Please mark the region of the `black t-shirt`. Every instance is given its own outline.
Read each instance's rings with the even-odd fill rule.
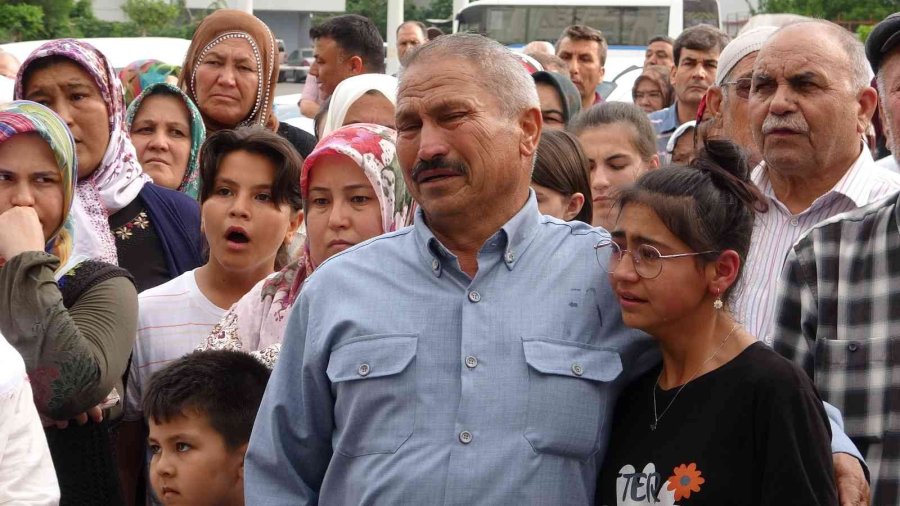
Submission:
[[[652,389],[656,388],[657,413],[663,413],[679,388],[664,391],[655,386],[661,368],[655,368],[627,387],[617,404],[609,448],[600,472],[597,504],[606,506],[651,504],[690,506],[703,505],[727,506],[755,505],[837,505],[830,446],[830,426],[821,401],[807,376],[798,368],[758,341],[721,367],[695,379],[686,386],[659,422],[655,431],[649,428],[654,419]]]
[[[277,130],[277,134],[289,141],[303,158],[305,160],[316,146],[316,140],[314,136],[305,131],[284,122],[280,122]]]
[[[136,197],[131,203],[110,216],[109,221],[115,239],[119,266],[125,269],[133,276],[136,288],[140,292],[167,282],[171,279],[161,241],[141,199]]]

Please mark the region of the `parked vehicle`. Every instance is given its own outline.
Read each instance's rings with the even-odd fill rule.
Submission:
[[[312,48],[305,48],[292,51],[283,64],[282,62],[281,70],[279,74],[279,82],[290,81],[297,83],[305,82],[312,64],[314,52]]]
[[[155,59],[171,65],[182,66],[191,41],[186,39],[162,37],[135,37],[131,38],[86,38],[78,39],[92,45],[102,52],[117,71],[137,60],[148,59]],[[29,54],[47,41],[41,40],[10,43],[0,45],[0,49],[13,55],[21,61],[25,60]]]

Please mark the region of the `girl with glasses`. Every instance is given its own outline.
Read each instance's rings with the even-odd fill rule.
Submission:
[[[838,504],[832,468],[829,424],[818,394],[803,372],[745,331],[729,312],[729,304],[748,251],[754,215],[763,206],[760,193],[748,179],[748,165],[738,147],[725,141],[712,141],[690,166],[675,165],[646,173],[620,194],[620,211],[609,241],[597,246],[598,259],[607,270],[621,305],[625,324],[651,334],[659,343],[663,362],[627,387],[616,408],[610,445],[598,480],[598,505],[647,504],[688,505]]]

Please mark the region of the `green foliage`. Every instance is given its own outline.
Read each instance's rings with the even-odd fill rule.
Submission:
[[[122,7],[123,10],[135,26],[140,36],[147,36],[152,33],[157,33],[162,30],[169,28],[178,17],[182,9],[177,5],[171,4],[165,0],[126,0]]]
[[[837,21],[844,20],[879,21],[888,15],[897,10],[897,0],[759,0],[759,13],[791,13]]]
[[[44,29],[44,12],[40,7],[32,5],[20,4],[0,4],[0,20],[2,20],[2,26],[0,26],[0,40],[13,41],[29,40],[39,38],[42,36]]]
[[[346,0],[346,13],[358,14],[367,17],[373,21],[385,41],[387,40],[387,0]],[[420,8],[408,0],[404,0],[404,20],[418,20],[423,22],[427,19],[449,19],[452,14],[452,0],[432,0],[432,4],[425,8]],[[314,14],[312,24],[316,26],[328,18],[341,13]]]
[[[864,43],[867,39],[871,32],[874,28],[874,25],[860,25],[856,30],[856,34],[860,41]]]

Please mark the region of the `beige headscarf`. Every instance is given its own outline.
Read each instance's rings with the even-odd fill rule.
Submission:
[[[193,37],[184,62],[178,85],[199,106],[195,90],[196,70],[208,51],[218,44],[228,39],[243,38],[249,43],[257,63],[258,84],[256,99],[253,107],[246,118],[237,125],[221,125],[200,111],[208,131],[251,125],[264,126],[273,131],[277,130],[278,122],[273,112],[273,102],[280,66],[275,39],[270,29],[257,17],[242,11],[231,9],[220,9],[209,15],[200,23]]]

